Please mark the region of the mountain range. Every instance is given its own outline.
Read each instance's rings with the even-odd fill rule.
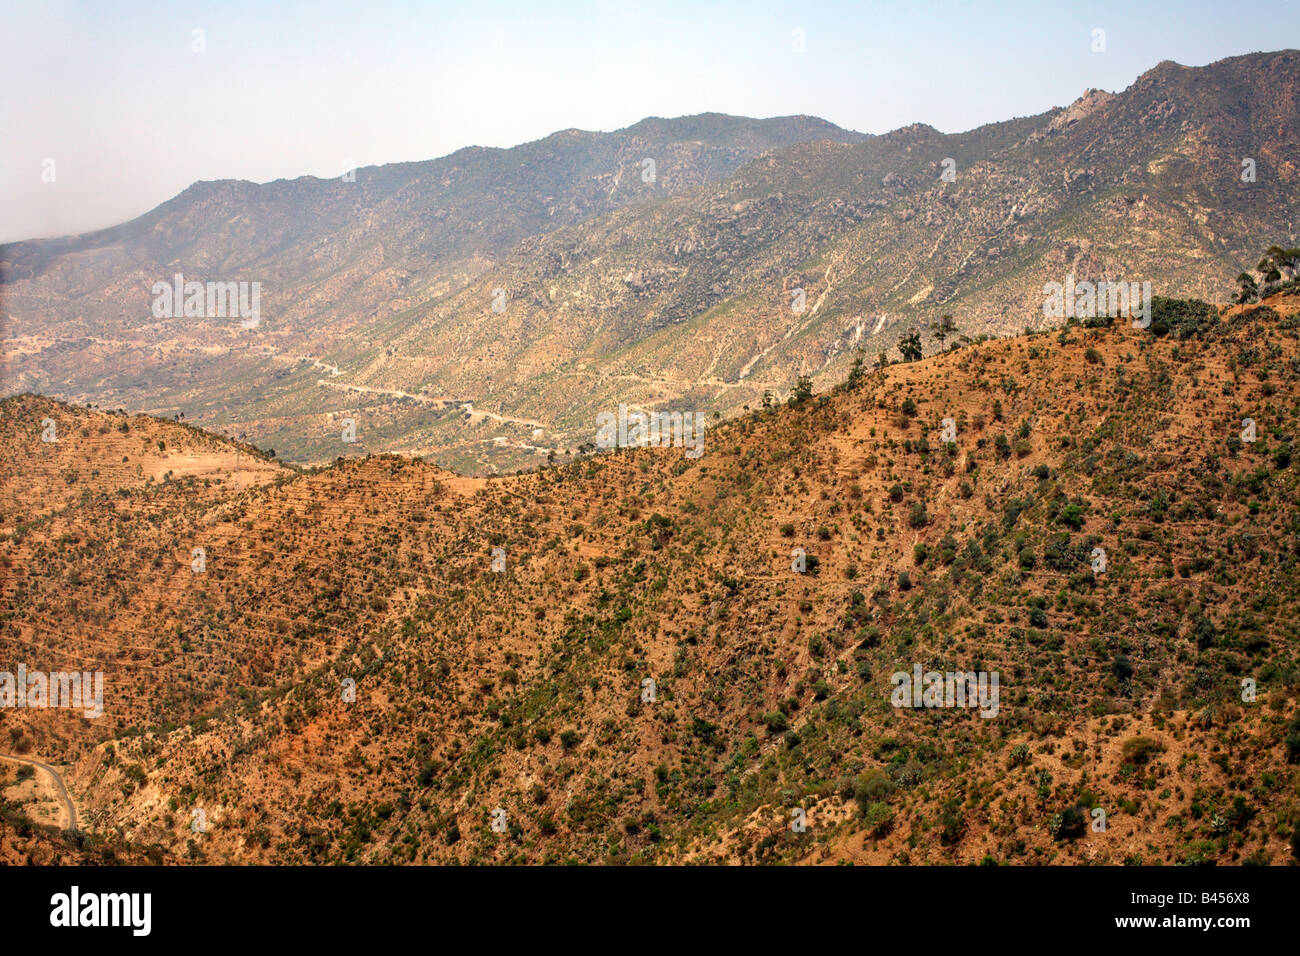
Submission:
[[[0,248],[0,302],[6,327],[4,389],[175,417],[239,437],[297,464],[392,450],[421,455],[466,475],[506,472],[572,456],[594,440],[596,415],[620,406],[732,417],[789,391],[805,375],[820,389],[843,379],[857,355],[873,361],[915,331],[936,351],[927,331],[947,314],[967,341],[1041,327],[1045,283],[1079,279],[1149,282],[1158,296],[1216,298],[1270,241],[1294,245],[1300,181],[1300,52],[1241,56],[1194,69],[1163,61],[1120,93],[1086,91],[1070,106],[948,135],[921,124],[871,137],[807,116],[757,120],[716,115],[646,120],[614,133],[563,132],[508,150],[469,148],[435,161],[362,168],[332,180],[199,183],[135,221],[83,236],[15,243]],[[260,282],[261,315],[253,328],[231,317],[156,317],[152,289],[179,274],[194,282]],[[349,421],[357,441],[342,440]]]

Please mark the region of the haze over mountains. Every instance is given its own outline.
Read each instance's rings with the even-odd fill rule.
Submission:
[[[811,117],[753,120],[715,115],[644,121],[613,134],[566,131],[509,150],[465,149],[437,161],[357,169],[354,181],[201,182],[136,221],[86,236],[12,244],[0,250],[7,335],[5,388],[171,415],[240,434],[292,461],[321,461],[360,451],[405,450],[470,472],[512,469],[593,440],[595,413],[620,404],[733,413],[807,374],[820,384],[842,379],[855,349],[890,352],[903,334],[949,313],[967,336],[1013,332],[1042,322],[1042,286],[1067,276],[1151,281],[1156,294],[1216,296],[1266,243],[1294,236],[1300,181],[1294,144],[1300,140],[1300,53],[1286,51],[1237,57],[1196,69],[1163,62],[1118,95],[1089,90],[1070,107],[950,135],[919,125],[868,138]],[[229,318],[154,319],[151,286],[179,272],[188,280],[261,282],[261,322],[252,330]],[[356,420],[358,443],[341,443],[337,421]],[[1242,181],[1246,159],[1254,161],[1254,181]]]

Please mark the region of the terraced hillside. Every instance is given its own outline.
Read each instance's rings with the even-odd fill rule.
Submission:
[[[1160,299],[1149,331],[1116,322],[962,345],[921,361],[853,370],[847,383],[716,424],[698,460],[673,447],[616,451],[508,478],[462,478],[419,460],[379,454],[304,473],[259,460],[257,481],[121,476],[107,465],[151,447],[234,449],[176,423],[118,416],[26,396],[2,403],[7,477],[39,501],[66,479],[42,454],[74,461],[84,493],[31,518],[18,509],[6,522],[0,668],[104,670],[105,716],[94,721],[68,712],[0,710],[0,744],[62,764],[91,848],[101,840],[178,859],[243,862],[1148,862],[1287,863],[1300,845],[1297,592],[1300,537],[1293,444],[1300,419],[1300,300],[1293,294],[1230,309]],[[999,673],[996,713],[893,706],[894,674],[923,671]],[[58,449],[39,448],[43,418],[58,422]],[[206,548],[205,571],[191,568],[192,548]]]

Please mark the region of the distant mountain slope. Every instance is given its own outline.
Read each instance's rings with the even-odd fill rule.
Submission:
[[[324,280],[337,275],[339,264],[372,257],[369,266],[447,275],[499,257],[525,237],[584,220],[630,203],[651,201],[723,177],[762,152],[818,138],[854,143],[866,138],[813,117],[786,117],[762,120],[707,114],[673,120],[647,120],[613,134],[568,130],[510,149],[465,148],[438,160],[355,169],[355,181],[306,177],[260,185],[242,181],[200,182],[135,221],[82,236],[17,243],[2,247],[6,284],[44,277],[55,286],[46,290],[70,298],[122,278],[122,270],[188,268],[193,276],[227,278],[244,271],[270,286]],[[643,182],[642,162],[654,159],[654,180]],[[285,318],[300,321],[308,316],[285,307]],[[133,317],[147,319],[147,306]]]
[[[115,405],[156,410],[172,404],[209,423],[229,408],[239,409],[260,390],[247,376],[277,377],[285,365],[266,356],[349,354],[372,323],[461,286],[527,237],[584,220],[631,203],[647,202],[721,178],[765,151],[816,138],[855,143],[866,138],[810,116],[760,120],[707,114],[671,120],[649,119],[613,134],[569,130],[511,149],[467,148],[440,160],[358,169],[353,182],[309,178],[259,185],[234,181],[198,183],[152,212],[129,223],[89,235],[0,246],[0,298],[7,327],[5,388],[71,397],[86,394]],[[156,320],[150,315],[151,287],[178,272],[190,279],[261,282],[263,323],[258,336],[241,335],[237,320]]]
[[[404,362],[384,361],[376,348],[362,355],[357,381],[413,384],[423,374],[453,392],[470,390],[513,414],[521,409],[578,434],[598,409],[620,402],[699,404],[729,412],[758,401],[764,389],[786,389],[798,373],[842,379],[854,348],[892,350],[900,334],[952,312],[962,332],[1003,334],[1043,323],[1043,285],[1066,278],[1150,281],[1156,295],[1212,295],[1250,265],[1272,235],[1292,236],[1300,216],[1300,160],[1288,144],[1300,141],[1300,54],[1243,57],[1197,70],[1162,63],[1119,96],[1091,92],[1069,109],[948,137],[921,125],[852,146],[805,144],[750,164],[723,182],[652,206],[631,208],[527,242],[499,267],[385,337]],[[510,314],[496,317],[483,307],[495,287],[511,290]],[[1257,181],[1241,182],[1243,156],[1255,160]],[[955,161],[956,181],[941,181],[945,158]],[[795,289],[802,290],[803,313],[793,308]]]
[[[714,116],[645,120],[617,134],[562,133],[507,151],[468,150],[432,163],[360,171],[357,183],[208,184],[101,238],[9,247],[4,251],[7,387],[155,411],[237,429],[290,460],[319,462],[360,451],[402,450],[426,454],[457,470],[509,470],[566,452],[593,439],[595,414],[623,403],[733,414],[807,374],[822,383],[842,379],[855,349],[892,352],[900,337],[950,312],[964,335],[1000,334],[1042,324],[1043,284],[1077,277],[1151,282],[1155,295],[1217,295],[1268,243],[1294,240],[1299,213],[1300,52],[1235,57],[1198,69],[1162,62],[1118,95],[1089,91],[1070,107],[947,136],[921,124],[867,139],[806,117],[759,121]],[[148,285],[183,266],[192,278],[264,279],[263,323],[250,332],[231,320],[154,320],[146,316]],[[341,444],[337,421],[354,420],[359,442]],[[641,181],[646,158],[656,162],[655,185]],[[1254,164],[1255,181],[1242,181],[1245,160]]]

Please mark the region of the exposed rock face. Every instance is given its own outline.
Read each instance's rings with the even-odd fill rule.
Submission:
[[[1089,89],[1079,99],[1056,115],[1048,125],[1048,129],[1053,132],[1065,129],[1103,108],[1114,99],[1115,95],[1102,90]]]

